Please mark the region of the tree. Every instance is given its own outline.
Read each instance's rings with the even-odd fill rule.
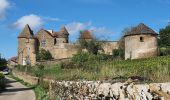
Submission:
[[[87,41],[83,39],[79,40],[79,41],[81,49],[85,49],[90,53],[97,55],[99,50],[101,50],[101,44],[102,46],[101,42],[97,41],[97,39],[93,39],[89,41]]]
[[[36,58],[37,61],[44,60],[49,60],[53,59],[51,54],[47,49],[47,51],[43,49],[42,49],[37,53]]]
[[[159,37],[158,42],[160,47],[170,47],[170,23],[164,28],[160,29],[159,33]]]
[[[6,66],[7,63],[6,59],[2,58],[0,58],[0,68],[2,66]]]

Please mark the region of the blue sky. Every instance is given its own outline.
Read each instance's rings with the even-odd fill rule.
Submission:
[[[149,26],[157,32],[158,32],[160,28],[164,28],[170,21],[170,0],[0,0],[0,43],[1,47],[0,48],[0,52],[4,58],[9,58],[17,55],[17,42],[18,44],[17,37],[21,31],[25,24],[29,24],[36,34],[37,30],[41,28],[50,29],[57,31],[59,30],[61,26],[66,26],[70,33],[70,41],[75,41],[78,36],[78,31],[84,29],[89,29],[94,30],[94,34],[98,37],[102,37],[103,39],[112,40],[118,40],[122,34],[122,30],[127,27],[134,26],[142,22]]]

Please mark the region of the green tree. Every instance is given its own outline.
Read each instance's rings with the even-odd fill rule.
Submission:
[[[37,53],[36,58],[37,61],[44,60],[49,60],[53,59],[51,54],[47,49],[47,51],[43,49],[42,49]]]
[[[6,66],[7,63],[6,59],[2,58],[0,58],[0,68],[2,66]]]
[[[158,42],[160,47],[170,47],[170,24],[169,24],[164,28],[160,29],[159,34],[159,38]]]
[[[103,49],[102,48],[101,45],[103,44],[95,39],[93,39],[89,41],[84,40],[80,40],[80,43],[79,41],[81,48],[81,49],[85,49],[90,53],[97,55],[99,50]]]

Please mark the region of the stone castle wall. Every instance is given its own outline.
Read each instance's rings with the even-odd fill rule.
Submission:
[[[112,51],[115,49],[118,49],[119,48],[118,41],[105,41],[107,42],[103,42],[102,47],[104,51],[105,55],[106,54],[112,55]]]
[[[157,39],[157,37],[156,36],[148,35],[132,35],[134,36],[129,36],[125,37],[125,59],[129,59],[127,58],[133,59],[144,58],[157,56],[158,54]],[[143,41],[140,40],[141,36],[143,39]]]

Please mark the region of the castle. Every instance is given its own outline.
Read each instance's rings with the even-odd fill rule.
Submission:
[[[35,35],[29,26],[30,25],[26,25],[21,33],[19,34],[18,39],[18,64],[23,65],[28,65],[26,64],[35,65],[36,63],[36,52],[41,49],[49,50],[53,58],[56,59],[70,58],[75,54],[77,54],[79,47],[79,43],[69,43],[69,33],[65,27],[62,27],[58,32],[51,30],[47,30],[43,29],[39,30]],[[125,42],[125,59],[133,59],[157,56],[158,52],[157,43],[157,33],[142,23],[137,26],[132,29],[132,30],[125,34],[124,38]],[[113,49],[118,49],[119,45],[120,44],[116,41],[105,41],[103,45],[102,43],[103,53],[112,55],[111,54]],[[84,39],[88,41],[90,41],[93,37],[91,31],[87,30],[83,31],[81,36],[80,39]]]

